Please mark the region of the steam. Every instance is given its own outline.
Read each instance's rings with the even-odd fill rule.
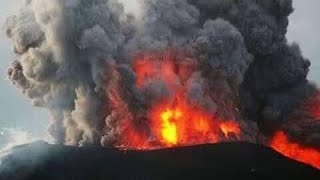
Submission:
[[[19,129],[11,129],[13,128],[8,129],[4,128],[6,129],[1,129],[0,134],[1,141],[0,148],[0,153],[3,151],[5,151],[15,146],[21,145],[33,142],[34,141],[40,140],[40,138],[37,138],[35,137],[30,133],[26,131]]]
[[[13,43],[13,48],[18,57],[8,71],[9,78],[31,101],[33,105],[49,109],[52,116],[50,132],[57,142],[72,145],[111,145],[127,138],[125,122],[133,123],[140,129],[146,129],[143,120],[151,105],[159,99],[171,96],[175,92],[160,79],[150,79],[150,83],[139,89],[136,85],[137,77],[133,68],[134,60],[138,57],[173,52],[176,64],[183,63],[197,64],[199,68],[184,80],[183,75],[177,76],[172,85],[186,87],[187,96],[190,101],[225,119],[234,119],[242,125],[243,140],[257,141],[255,123],[267,137],[280,128],[285,129],[294,121],[300,131],[289,132],[295,140],[301,140],[303,136],[310,136],[309,144],[316,146],[320,144],[319,121],[309,120],[317,126],[309,127],[308,134],[300,133],[303,126],[297,118],[291,118],[298,111],[308,113],[300,106],[316,93],[316,87],[306,80],[310,62],[302,56],[298,44],[289,45],[285,37],[288,21],[288,17],[293,10],[291,0],[274,0],[270,1],[260,0],[213,0],[140,0],[143,11],[138,19],[125,12],[124,6],[116,0],[28,0],[24,5],[19,14],[8,18],[6,26],[6,33]]]

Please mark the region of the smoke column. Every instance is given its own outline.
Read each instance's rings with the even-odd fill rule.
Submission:
[[[307,146],[320,148],[320,95],[316,87],[307,80],[310,63],[308,59],[302,57],[298,44],[288,44],[285,36],[288,24],[288,16],[293,12],[292,1],[288,0],[145,0],[139,1],[142,8],[141,17],[137,18],[133,15],[125,13],[123,4],[115,0],[26,0],[19,14],[8,18],[6,25],[6,33],[12,41],[16,59],[8,70],[8,77],[31,101],[33,105],[49,109],[52,118],[49,130],[56,142],[71,145],[101,145],[105,146],[118,145],[130,146],[135,141],[131,139],[133,131],[137,131],[149,140],[158,137],[152,130],[152,114],[154,106],[160,101],[165,99],[172,104],[179,102],[182,96],[187,105],[198,108],[197,114],[206,111],[204,116],[218,117],[222,132],[216,132],[218,141],[231,140],[223,138],[224,129],[230,126],[229,120],[237,123],[241,132],[233,134],[235,140],[244,140],[258,143],[267,144],[277,131],[283,131],[291,141]]]

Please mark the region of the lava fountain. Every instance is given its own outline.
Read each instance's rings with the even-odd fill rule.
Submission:
[[[125,140],[121,142],[119,146],[126,149],[140,149],[144,150],[180,146],[185,146],[201,144],[215,143],[225,141],[240,140],[241,129],[240,125],[237,121],[221,118],[217,112],[194,101],[188,97],[187,82],[191,79],[193,75],[197,74],[199,67],[194,60],[183,57],[177,60],[176,54],[169,50],[162,54],[144,54],[134,62],[133,67],[136,77],[136,86],[140,91],[149,92],[147,88],[150,83],[159,81],[163,83],[165,88],[158,86],[160,93],[164,95],[152,100],[147,106],[146,117],[143,121],[147,122],[147,130],[141,131],[133,124],[126,120],[123,126],[126,136]]]

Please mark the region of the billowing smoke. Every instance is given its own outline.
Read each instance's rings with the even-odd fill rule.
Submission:
[[[312,98],[319,97],[316,87],[308,82],[307,78],[310,62],[302,56],[297,44],[288,44],[285,36],[288,23],[288,17],[293,11],[291,0],[140,0],[143,11],[140,19],[125,13],[123,5],[115,0],[28,0],[18,14],[7,19],[6,33],[13,43],[13,48],[18,57],[8,71],[9,78],[32,101],[33,105],[49,109],[52,116],[50,132],[57,142],[72,145],[120,145],[131,140],[132,127],[150,139],[155,138],[150,127],[150,112],[155,104],[161,100],[176,101],[176,94],[181,91],[188,103],[224,120],[234,120],[240,124],[241,134],[237,139],[255,142],[261,141],[260,135],[270,137],[276,130],[282,130],[288,133],[293,140],[300,141],[312,146],[320,147],[320,113],[309,110],[320,105],[320,100],[311,102]]]
[[[52,116],[52,123],[50,129],[51,133],[59,143],[65,142],[70,144],[87,143],[99,143],[98,138],[101,137],[102,129],[103,116],[101,112],[101,108],[104,103],[104,94],[102,91],[104,75],[108,65],[112,64],[119,48],[125,41],[127,37],[126,33],[130,33],[128,21],[122,6],[114,1],[64,1],[60,0],[52,1],[33,0],[26,2],[25,6],[18,15],[10,17],[7,21],[7,33],[14,43],[14,50],[19,56],[8,71],[9,77],[32,101],[34,105],[50,109]]]

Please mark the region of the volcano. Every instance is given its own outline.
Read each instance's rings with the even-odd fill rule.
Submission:
[[[8,69],[8,78],[35,106],[47,109],[51,115],[49,133],[57,145],[38,143],[19,147],[3,159],[2,174],[6,180],[22,177],[33,179],[106,179],[134,179],[173,179],[205,177],[260,179],[298,178],[319,179],[318,172],[311,167],[320,169],[320,89],[307,79],[311,63],[302,53],[297,43],[289,43],[286,37],[289,15],[294,11],[291,0],[138,0],[142,8],[139,16],[128,14],[122,3],[117,0],[27,0],[17,15],[9,17],[5,26],[7,35],[12,42],[16,59]],[[299,162],[286,158],[266,147],[271,147],[282,154]]]
[[[308,165],[287,158],[271,149],[257,145],[248,143],[224,143],[213,145],[203,145],[188,147],[181,147],[147,151],[130,150],[126,151],[113,148],[81,147],[81,148],[58,145],[52,145],[42,142],[36,142],[31,144],[19,146],[14,148],[1,157],[0,175],[0,179],[21,180],[87,180],[92,179],[96,180],[119,179],[213,179],[255,179],[260,180],[266,178],[270,180],[291,179],[299,179],[318,180],[320,177],[320,171],[315,169]]]

